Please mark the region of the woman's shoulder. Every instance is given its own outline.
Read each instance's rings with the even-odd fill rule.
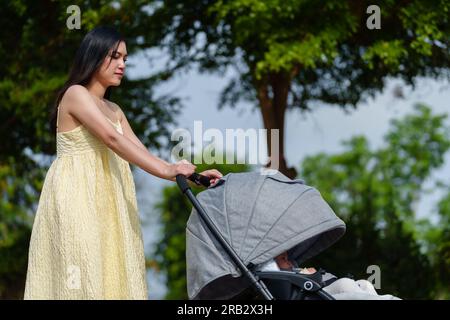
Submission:
[[[88,95],[89,93],[89,92],[86,87],[82,86],[83,85],[74,84],[67,88],[67,89],[64,95],[65,96],[75,97],[81,95]]]
[[[77,104],[78,101],[88,94],[88,92],[86,88],[80,85],[71,85],[71,86],[67,88],[61,98],[59,105],[60,109],[64,108],[65,109],[72,105]]]
[[[84,86],[80,85],[70,85],[64,93],[61,99],[61,105],[66,104],[70,105],[74,103],[76,103],[75,104],[81,100],[85,100],[89,95],[88,91]]]

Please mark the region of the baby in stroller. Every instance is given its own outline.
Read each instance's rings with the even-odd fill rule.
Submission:
[[[299,268],[295,260],[291,260],[287,251],[286,251],[270,260],[257,266],[255,269],[260,272],[269,271],[269,272],[286,271],[295,272],[304,275],[316,275],[320,277],[323,284],[323,290],[338,300],[356,299],[361,300],[400,300],[400,299],[389,294],[379,295],[378,294],[372,283],[364,279],[356,280],[356,281],[348,277],[339,278],[332,274],[321,269],[317,270],[313,267]]]
[[[348,278],[339,279],[332,274],[311,268],[297,268],[335,243],[345,232],[345,224],[324,200],[319,191],[300,180],[292,180],[279,173],[272,175],[262,175],[257,172],[227,174],[218,183],[199,194],[196,198],[184,183],[179,183],[180,188],[192,202],[193,208],[186,227],[186,255],[188,295],[190,299],[248,299],[243,294],[252,289],[265,299],[297,300],[304,299],[397,299],[389,295],[379,296],[369,281],[354,281]],[[282,264],[290,261],[291,265]]]

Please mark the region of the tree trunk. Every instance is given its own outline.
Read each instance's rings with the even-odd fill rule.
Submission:
[[[267,148],[269,156],[269,162],[266,166],[273,169],[277,169],[291,179],[296,177],[297,173],[296,169],[294,167],[288,168],[284,155],[284,131],[285,113],[287,104],[287,100],[292,77],[285,73],[275,73],[277,74],[272,74],[267,78],[256,82],[256,86],[257,96],[263,119],[265,129],[267,129]],[[274,128],[279,130],[279,141],[274,141],[274,143],[278,143],[278,152],[272,149],[271,132]],[[269,94],[270,91],[272,95]]]

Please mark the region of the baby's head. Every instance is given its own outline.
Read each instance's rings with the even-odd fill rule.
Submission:
[[[298,267],[295,261],[292,261],[289,257],[288,253],[286,251],[281,254],[275,257],[275,261],[280,269],[281,270],[283,270],[292,271],[293,269]],[[299,272],[305,274],[312,274],[316,272],[316,268],[298,268]]]
[[[275,257],[275,260],[278,266],[281,270],[291,270],[295,267],[294,263],[290,260],[287,252],[286,251]]]

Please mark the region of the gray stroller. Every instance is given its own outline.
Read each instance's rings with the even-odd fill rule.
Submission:
[[[256,266],[269,260],[284,252],[288,252],[289,257],[299,265],[327,248],[337,241],[345,233],[345,224],[335,214],[316,189],[307,185],[301,180],[292,180],[278,172],[272,175],[263,175],[258,172],[227,174],[216,185],[205,190],[195,197],[190,189],[185,177],[179,175],[176,180],[180,188],[193,204],[193,208],[187,224],[186,233],[187,286],[189,299],[233,299],[334,300],[323,288],[326,284],[322,277],[322,271],[311,274],[303,274],[295,269],[291,271],[257,271]],[[209,185],[209,180],[205,177],[195,174],[188,178],[198,184]]]

